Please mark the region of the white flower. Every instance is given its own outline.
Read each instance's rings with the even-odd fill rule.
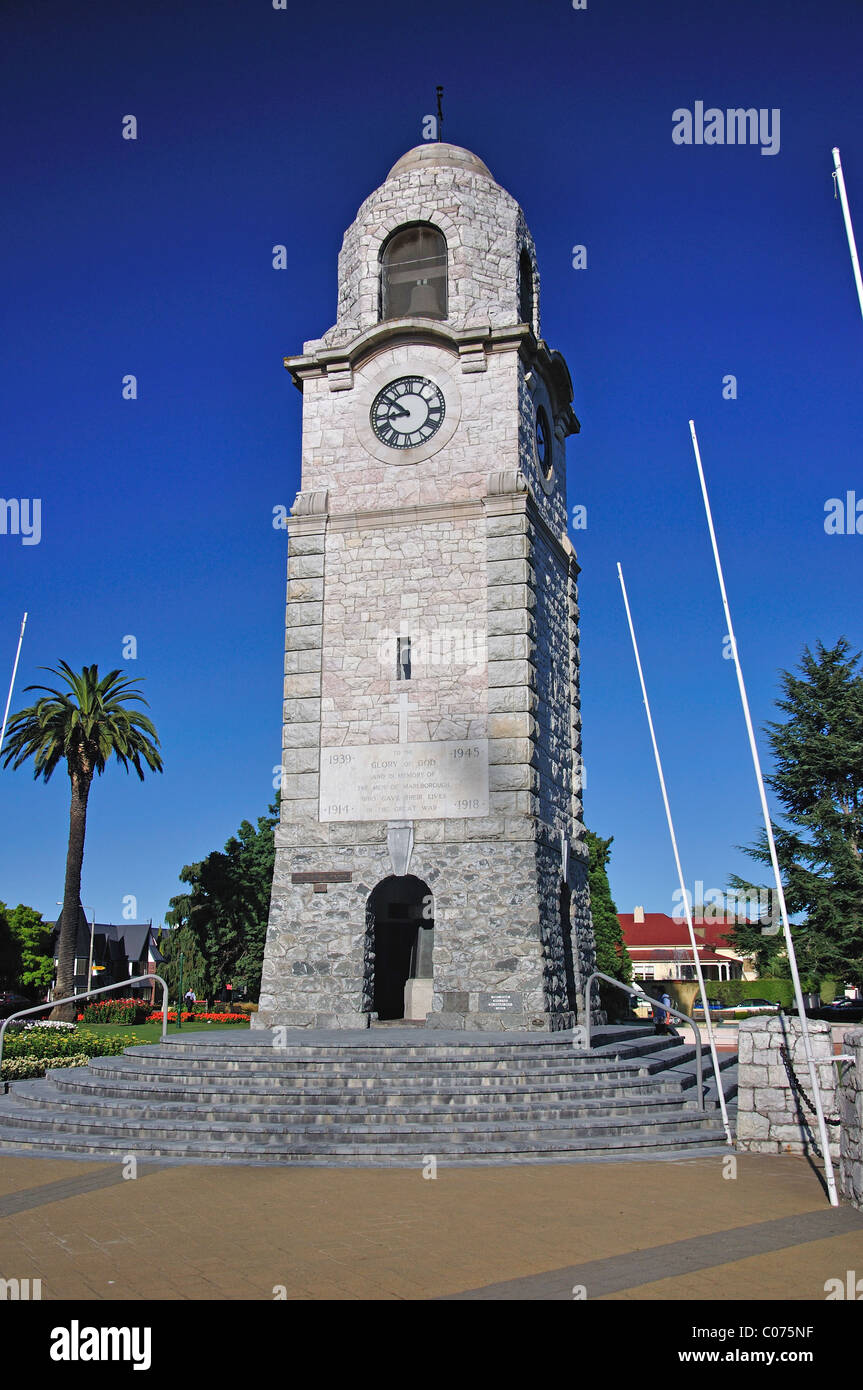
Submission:
[[[76,1024],[70,1022],[66,1022],[46,1020],[25,1021],[23,1027],[25,1031],[40,1030],[50,1030],[65,1033],[74,1033],[76,1030]]]

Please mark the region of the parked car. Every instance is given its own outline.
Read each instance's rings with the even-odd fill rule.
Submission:
[[[0,1019],[7,1018],[11,1015],[33,1006],[32,1000],[18,994],[9,992],[0,992]]]
[[[719,1000],[708,998],[708,1006],[710,1011],[719,1010],[723,1007]],[[693,1006],[693,1011],[697,1010],[703,1012],[703,1005],[700,995],[695,1000]]]
[[[765,1009],[778,1010],[780,1006],[774,1001],[761,998],[751,998],[747,1000],[742,1000],[732,1008],[737,1012],[747,1012],[751,1010],[755,1010],[759,1011]]]
[[[863,1001],[855,1001],[844,999],[841,1002],[806,1010],[808,1017],[824,1021],[842,1023],[858,1023],[863,1022]]]

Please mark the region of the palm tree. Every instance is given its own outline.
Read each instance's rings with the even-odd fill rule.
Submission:
[[[148,702],[132,688],[141,680],[127,678],[117,669],[100,679],[97,666],[86,667],[78,674],[61,660],[58,670],[43,667],[66,683],[67,691],[36,684],[25,689],[46,692],[35,704],[14,714],[8,728],[9,744],[3,766],[13,761],[16,769],[29,757],[34,758],[34,777],[48,781],[61,761],[65,759],[71,784],[70,828],[58,946],[57,998],[73,993],[75,944],[80,913],[81,881],[88,798],[94,774],[102,774],[112,753],[127,771],[130,763],[143,781],[142,758],[151,770],[162,772],[158,738],[152,722],[137,710],[126,708],[131,701]],[[72,1018],[75,1005],[55,1007],[51,1017]]]

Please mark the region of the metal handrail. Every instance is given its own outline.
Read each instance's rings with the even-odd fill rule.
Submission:
[[[584,1010],[586,1045],[590,1049],[591,1028],[590,999],[593,983],[597,979],[601,979],[633,996],[646,998],[665,1012],[692,1024],[696,1048],[696,1060],[697,1082],[700,1109],[705,1110],[703,1075],[702,1045],[699,1030],[694,1020],[684,1013],[649,996],[642,990],[638,990],[619,981],[599,971],[594,971],[587,981],[584,994]],[[721,1076],[716,1075],[717,1088],[722,1086]]]
[[[162,1013],[162,1041],[167,1037],[168,994],[168,984],[161,976],[148,974],[135,977],[110,985],[94,989],[58,1000],[53,1000],[13,1014],[6,1018],[0,1025],[0,1066],[1,1068],[6,1027],[15,1020],[66,1003],[73,1003],[100,994],[123,988],[139,982],[159,982],[163,988]],[[8,1088],[8,1083],[3,1083],[0,1076],[0,1088],[4,1094]]]

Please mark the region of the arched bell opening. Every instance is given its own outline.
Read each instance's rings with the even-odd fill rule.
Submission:
[[[428,224],[414,224],[399,229],[388,238],[381,252],[380,317],[382,321],[404,317],[427,317],[442,320],[447,319],[447,245],[445,237],[438,229]]]
[[[518,300],[519,304],[519,320],[535,330],[535,322],[534,267],[528,251],[525,247],[521,252],[519,260]]]
[[[366,996],[381,1021],[425,1018],[431,1009],[434,931],[434,898],[427,884],[413,875],[397,876],[392,875],[380,881],[369,896],[366,907],[367,937],[365,957],[367,964]]]

